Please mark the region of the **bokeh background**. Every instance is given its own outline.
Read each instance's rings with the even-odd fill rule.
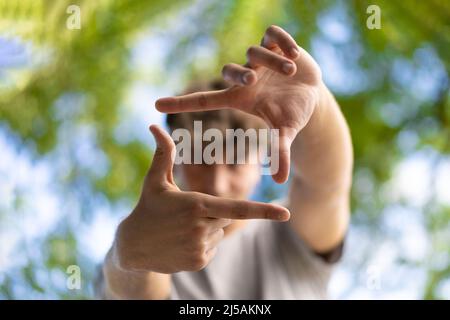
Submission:
[[[449,93],[450,47],[450,4],[449,0],[405,1],[377,0],[319,1],[307,0],[285,1],[263,0],[130,1],[120,0],[0,0],[0,299],[76,299],[92,297],[92,282],[98,266],[111,243],[116,225],[133,207],[144,175],[151,161],[154,142],[148,131],[148,124],[165,122],[163,116],[153,109],[157,97],[175,94],[194,78],[210,78],[220,75],[221,66],[227,62],[244,63],[246,47],[258,43],[268,25],[277,24],[289,31],[319,62],[327,85],[334,92],[351,127],[355,153],[354,184],[352,194],[352,222],[347,241],[346,253],[330,284],[330,297],[342,299],[435,299],[450,299],[450,97]],[[287,187],[274,184],[269,177],[265,177],[253,198],[266,201],[283,196]],[[69,265],[79,265],[82,273],[81,290],[69,290],[66,285]],[[381,29],[369,30],[366,25],[367,7],[375,3],[381,10]],[[67,6],[77,4],[81,10],[81,29],[69,30]]]

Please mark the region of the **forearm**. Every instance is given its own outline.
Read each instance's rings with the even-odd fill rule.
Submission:
[[[293,142],[292,151],[293,177],[290,190],[291,210],[294,214],[292,220],[295,228],[306,241],[317,251],[326,251],[339,243],[346,232],[349,218],[349,195],[351,184],[353,160],[353,153],[349,129],[337,103],[324,84],[320,89],[320,96],[318,104],[307,126],[301,131]]]
[[[105,259],[103,267],[104,285],[104,294],[107,299],[145,299],[152,300],[167,299],[170,294],[170,287],[171,279],[169,274],[164,274],[153,272],[144,272],[128,271],[120,268],[114,253],[114,245],[108,253]]]

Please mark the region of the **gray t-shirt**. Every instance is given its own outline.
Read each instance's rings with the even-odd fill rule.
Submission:
[[[322,257],[313,252],[297,235],[288,222],[278,222],[263,220],[250,220],[245,227],[227,236],[218,246],[217,254],[207,267],[197,272],[180,272],[172,275],[171,299],[325,299],[327,295],[327,288],[333,265],[326,257]],[[340,258],[342,245],[334,250],[333,262]]]

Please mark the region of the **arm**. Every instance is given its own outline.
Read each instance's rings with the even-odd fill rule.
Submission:
[[[348,127],[337,102],[323,83],[320,87],[318,103],[308,123],[302,131],[298,134],[291,147],[293,173],[291,183],[289,197],[290,209],[292,213],[290,223],[299,236],[315,251],[319,253],[330,251],[343,241],[349,222],[349,195],[351,184],[353,157],[351,139]]]

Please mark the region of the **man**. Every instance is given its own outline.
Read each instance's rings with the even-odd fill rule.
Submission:
[[[246,65],[228,64],[223,69],[223,76],[233,86],[219,90],[160,99],[156,104],[157,110],[168,113],[191,112],[168,116],[170,130],[178,128],[191,128],[193,120],[200,119],[209,127],[258,127],[255,115],[271,128],[279,129],[279,170],[273,174],[273,179],[280,183],[287,182],[292,164],[289,194],[283,205],[260,203],[245,200],[256,186],[260,175],[259,166],[252,164],[177,164],[177,181],[183,182],[183,192],[176,185],[173,173],[175,146],[170,136],[158,126],[149,127],[158,144],[151,167],[145,179],[140,200],[131,214],[121,222],[117,230],[114,243],[104,262],[102,293],[106,299],[305,299],[324,298],[332,265],[339,258],[349,221],[349,196],[352,172],[352,149],[349,131],[338,105],[322,81],[320,68],[311,56],[296,44],[295,40],[280,27],[272,26],[267,29],[260,46],[248,48]]]

